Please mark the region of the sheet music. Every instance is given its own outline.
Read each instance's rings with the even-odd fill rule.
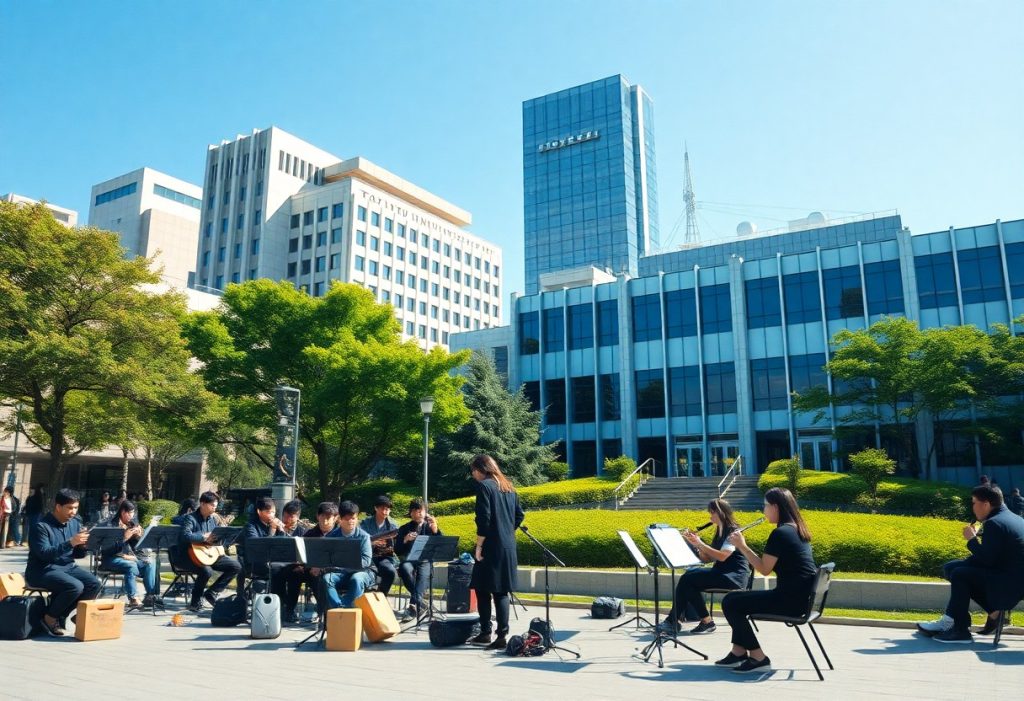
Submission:
[[[698,566],[703,564],[683,538],[681,532],[674,528],[647,528],[647,535],[665,564],[674,569]]]
[[[306,556],[305,543],[305,539],[301,538],[294,538],[295,545],[299,561],[302,564],[306,564],[307,560]]]
[[[406,559],[415,562],[420,560],[429,536],[418,536],[414,540]]]
[[[649,569],[649,564],[645,556],[639,549],[635,542],[627,531],[623,530],[616,531],[624,543],[637,565],[642,569]]]
[[[143,543],[153,527],[158,525],[162,519],[162,517],[158,515],[151,517],[149,525],[145,528],[138,542],[139,546]]]

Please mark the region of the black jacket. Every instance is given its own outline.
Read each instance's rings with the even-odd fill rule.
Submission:
[[[997,610],[1010,608],[1024,597],[1024,518],[1012,513],[1004,504],[999,510],[992,513],[983,523],[980,537],[966,542],[971,554],[966,560],[966,564],[991,570],[987,583],[987,593],[990,604]]]
[[[66,570],[75,567],[74,560],[85,557],[86,551],[85,544],[74,548],[69,542],[71,538],[82,530],[82,522],[75,517],[62,526],[51,513],[47,513],[38,523],[30,536],[28,558],[25,573],[26,582],[31,585],[38,582],[39,578],[52,570]]]
[[[135,555],[135,548],[141,540],[141,536],[133,536],[130,540],[112,544],[104,548],[100,554],[102,563],[105,564],[110,560],[121,555],[127,554],[131,555]],[[120,519],[118,515],[115,515],[106,522],[97,525],[104,527],[120,527]],[[134,526],[138,524],[133,521],[131,525]]]
[[[474,564],[470,587],[482,592],[513,592],[517,587],[517,573],[518,563],[515,536],[515,532],[524,519],[524,513],[515,492],[500,492],[496,480],[486,479],[477,483],[475,518],[477,535],[485,537],[482,550],[482,560]]]
[[[400,527],[396,536],[396,544],[394,550],[395,554],[404,559],[411,549],[415,541],[405,542],[405,537],[410,533],[414,532],[418,535],[443,535],[439,526],[437,533],[432,533],[427,525],[426,520],[419,524],[409,520],[409,522]]]

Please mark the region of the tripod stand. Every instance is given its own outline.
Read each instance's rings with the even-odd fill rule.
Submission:
[[[628,532],[623,530],[616,531],[634,560],[635,578],[635,606],[636,612],[634,616],[619,624],[613,626],[608,630],[611,631],[629,624],[635,622],[636,626],[636,630],[640,630],[642,621],[647,627],[654,627],[654,624],[641,615],[640,611],[639,596],[639,574],[641,567],[646,573],[650,573],[651,568],[642,552],[639,549]]]
[[[421,627],[430,625],[434,618],[435,612],[444,617],[440,612],[435,610],[433,588],[435,563],[452,559],[458,551],[458,536],[430,535],[421,535],[416,538],[408,556],[408,560],[430,563],[428,578],[427,597],[427,605],[424,610],[420,610],[416,622],[402,631],[414,630],[418,632]]]
[[[544,561],[545,601],[545,621],[547,628],[547,634],[543,636],[545,652],[552,649],[574,655],[577,659],[581,658],[581,653],[557,645],[554,632],[550,620],[550,601],[549,568],[552,562],[562,567],[567,566],[542,543],[530,533],[526,525],[522,525],[518,528],[541,549]]]
[[[679,531],[671,528],[658,528],[652,527],[647,529],[647,533],[654,547],[654,563],[652,567],[654,576],[655,618],[656,623],[660,616],[660,602],[658,565],[659,561],[671,567],[677,562],[682,566],[700,564],[696,557],[683,541]],[[644,661],[648,663],[656,650],[658,654],[658,668],[664,668],[663,646],[667,640],[677,647],[682,647],[707,660],[708,656],[680,641],[675,635],[663,630],[656,628],[655,639],[640,652]],[[683,555],[684,550],[688,557]]]

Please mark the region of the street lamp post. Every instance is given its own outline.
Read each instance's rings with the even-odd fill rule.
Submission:
[[[434,397],[429,395],[424,397],[420,401],[420,405],[424,420],[424,429],[423,436],[424,440],[423,455],[423,500],[424,510],[427,510],[428,500],[428,469],[429,447],[429,422],[434,403]]]

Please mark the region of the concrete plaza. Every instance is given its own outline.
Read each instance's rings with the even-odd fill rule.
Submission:
[[[633,657],[651,637],[628,626],[609,633],[610,621],[592,620],[583,609],[553,608],[552,617],[559,641],[583,654],[580,660],[549,654],[538,658],[514,659],[470,647],[439,649],[430,646],[426,632],[404,634],[353,653],[328,652],[309,645],[297,650],[294,645],[309,633],[309,628],[287,628],[277,640],[250,640],[247,628],[213,628],[207,615],[188,616],[185,627],[169,627],[170,615],[128,614],[119,640],[81,644],[72,637],[57,639],[41,636],[25,641],[0,641],[0,698],[33,700],[61,696],[83,699],[189,698],[198,695],[230,699],[257,696],[271,698],[363,697],[382,692],[395,697],[414,695],[426,699],[633,699],[646,697],[719,700],[778,694],[787,698],[887,698],[958,699],[997,697],[1024,688],[1024,640],[1009,636],[997,650],[989,640],[968,645],[942,645],[919,637],[905,629],[847,625],[822,625],[817,628],[836,669],[819,682],[795,632],[777,624],[762,624],[760,638],[776,670],[764,675],[739,675],[720,669],[682,649],[665,648],[665,668]],[[713,660],[729,651],[729,629],[722,625],[717,633],[686,640]],[[0,551],[0,571],[21,571],[26,549]],[[543,615],[543,607],[533,606],[512,620],[512,633],[525,631],[530,618]]]

